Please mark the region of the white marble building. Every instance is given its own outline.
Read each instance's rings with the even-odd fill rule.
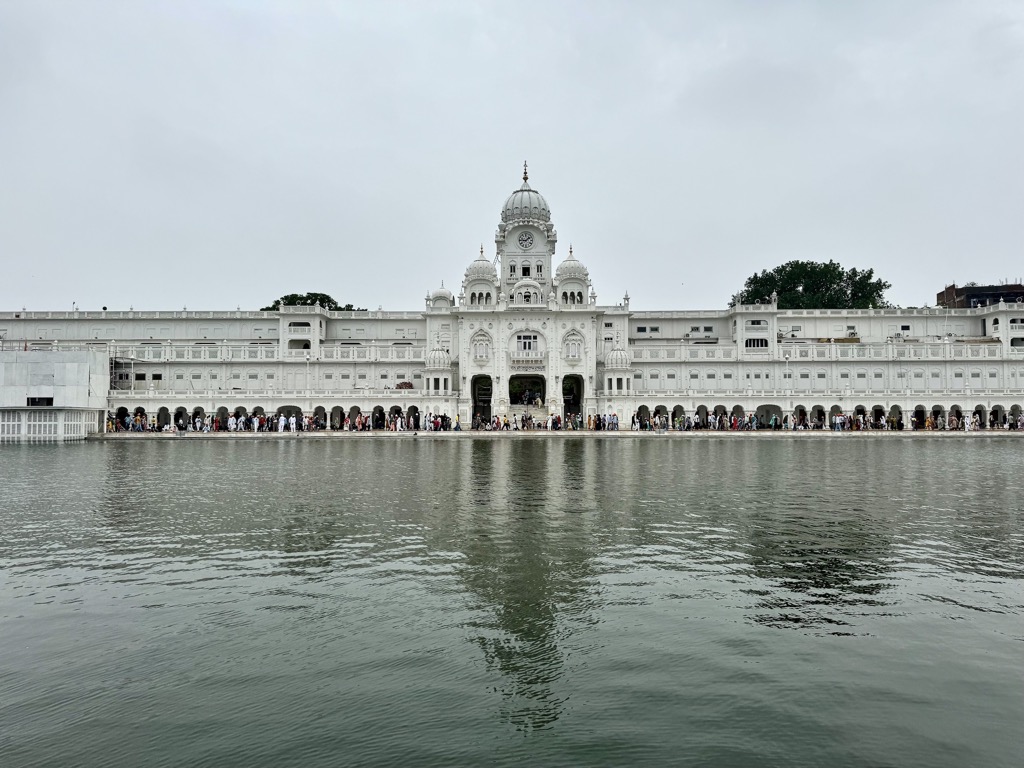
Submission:
[[[587,269],[570,247],[564,259],[557,259],[558,238],[546,199],[531,187],[524,170],[522,185],[507,198],[500,212],[493,257],[482,251],[467,267],[457,296],[443,286],[429,293],[422,311],[332,312],[320,307],[285,307],[279,312],[228,311],[0,312],[0,343],[6,349],[43,355],[48,351],[100,350],[109,363],[108,411],[126,413],[141,409],[164,424],[179,415],[301,411],[338,422],[355,413],[446,413],[468,425],[474,415],[521,415],[527,393],[534,412],[631,415],[661,413],[703,418],[710,412],[819,418],[835,411],[924,419],[927,413],[980,413],[984,421],[1019,413],[1024,401],[1024,300],[970,309],[779,310],[772,301],[720,310],[632,312],[627,294],[617,303],[600,305]]]

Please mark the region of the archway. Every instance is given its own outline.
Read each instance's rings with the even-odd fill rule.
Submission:
[[[836,416],[843,414],[843,410],[841,406],[837,404],[835,404],[829,408],[828,420],[825,426],[826,429],[834,429],[836,422]]]
[[[371,419],[372,421],[372,429],[385,429],[386,419],[384,406],[378,405],[373,408]]]
[[[794,409],[793,416],[794,426],[805,429],[809,427],[809,418],[807,408],[803,405],[797,405]]]
[[[174,416],[174,424],[177,429],[187,429],[189,422],[189,414],[187,408],[180,406],[175,409]]]
[[[582,376],[578,375],[568,375],[563,378],[562,387],[563,413],[563,417],[567,419],[582,412],[582,402],[584,391],[584,386]]]
[[[764,429],[781,429],[783,417],[783,412],[780,406],[773,404],[762,404],[755,409],[755,413],[759,428]]]
[[[986,428],[987,424],[986,420],[987,416],[987,410],[983,404],[977,404],[974,409],[974,413],[978,418],[978,424],[982,429]]]
[[[160,407],[157,414],[157,427],[161,430],[170,425],[171,421],[171,416],[168,407]]]
[[[314,428],[322,430],[328,428],[327,413],[325,406],[316,406],[313,411],[314,423]]]
[[[401,421],[403,418],[403,408],[399,405],[394,405],[389,408],[387,419],[387,427],[390,429],[393,424],[396,430],[402,426]]]
[[[914,429],[925,429],[926,411],[924,404],[915,405],[912,418]]]
[[[639,430],[644,430],[650,427],[650,417],[651,415],[649,407],[645,405],[640,405],[636,412]]]
[[[717,428],[722,429],[726,428],[727,410],[724,405],[715,405],[713,409],[713,414],[716,419],[716,424]]]
[[[701,427],[708,427],[708,421],[709,411],[706,405],[701,405],[696,408],[695,414],[696,420]]]
[[[825,427],[826,417],[824,406],[820,405],[813,405],[809,415],[812,429],[821,429]]]
[[[543,407],[547,400],[546,391],[546,381],[543,375],[514,375],[510,377],[508,388],[509,403],[514,406]]]
[[[963,418],[963,408],[958,404],[954,404],[950,406],[947,417],[950,428],[960,430],[964,429]]]
[[[343,406],[334,406],[331,411],[330,425],[332,430],[338,430],[342,428],[344,423],[345,413]]]
[[[350,431],[357,431],[357,419],[362,413],[359,406],[353,406],[348,413]]]
[[[673,407],[672,414],[672,426],[677,429],[683,429],[685,426],[685,410],[682,405],[677,404]]]
[[[885,407],[879,404],[877,404],[872,407],[872,427],[876,428],[882,425],[885,419]]]
[[[1022,412],[1022,406],[1018,404],[1014,404],[1010,406],[1009,413],[1009,421],[1008,425],[1010,429],[1015,430],[1019,427],[1018,426]]]
[[[215,422],[212,428],[216,431],[226,431],[228,426],[229,411],[227,407],[222,406],[217,408],[215,415]]]
[[[945,408],[940,404],[936,404],[932,406],[930,413],[932,420],[933,428],[937,430],[941,430],[945,428],[946,423]]]
[[[420,412],[417,406],[411,405],[406,409],[407,427],[416,430],[420,430]]]
[[[133,414],[135,416],[146,416],[146,411],[144,407],[139,406],[134,409]]]
[[[472,416],[474,419],[478,418],[484,421],[489,421],[491,414],[491,407],[493,391],[493,384],[490,375],[477,375],[473,377],[471,384]]]
[[[734,405],[729,416],[731,429],[734,423],[737,428],[742,429],[743,427],[746,414],[745,408],[740,405]]]
[[[902,408],[898,405],[893,405],[890,409],[889,416],[893,429],[902,430],[904,426]]]
[[[990,409],[989,418],[989,424],[991,428],[1000,429],[1004,428],[1007,422],[1006,415],[1006,409],[1001,405],[996,404]]]

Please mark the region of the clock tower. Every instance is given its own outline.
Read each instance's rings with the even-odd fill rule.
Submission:
[[[499,278],[502,292],[507,296],[510,305],[547,306],[548,296],[552,289],[552,265],[558,236],[551,222],[550,210],[544,197],[529,185],[527,166],[524,162],[522,185],[506,199],[495,238],[496,248],[501,264]]]

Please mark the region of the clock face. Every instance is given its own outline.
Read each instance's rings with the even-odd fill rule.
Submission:
[[[532,234],[528,232],[522,232],[518,237],[518,243],[522,249],[526,249],[531,248],[534,242],[534,239]]]

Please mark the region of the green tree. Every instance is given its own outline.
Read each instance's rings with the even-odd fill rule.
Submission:
[[[777,294],[779,309],[853,309],[884,308],[890,306],[883,295],[892,284],[874,276],[874,270],[845,269],[839,264],[831,260],[827,263],[794,260],[781,265],[772,270],[765,270],[748,277],[742,290],[732,298],[729,306],[769,302],[773,293]]]
[[[328,294],[312,292],[303,294],[290,294],[283,296],[275,301],[270,306],[264,307],[260,311],[277,311],[282,306],[312,306],[319,303],[321,307],[333,311],[364,311],[364,308],[357,308],[351,304],[341,305]]]

